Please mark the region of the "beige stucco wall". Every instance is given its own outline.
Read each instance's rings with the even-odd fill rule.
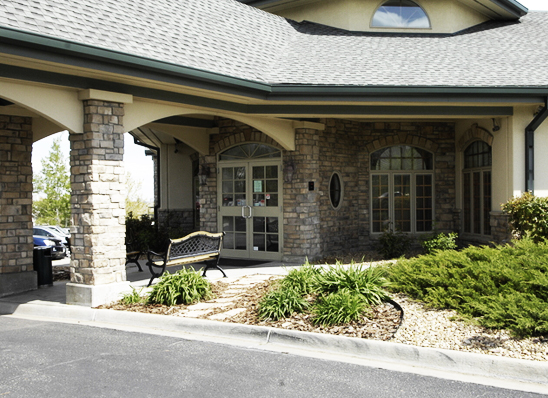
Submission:
[[[363,31],[386,32],[387,29],[369,27],[375,10],[386,0],[323,0],[292,8],[276,11],[276,14],[298,21],[306,20],[353,31]],[[432,29],[390,29],[391,32],[398,31],[406,32],[453,33],[484,22],[487,18],[463,4],[455,0],[414,0],[424,9],[430,20]]]
[[[192,163],[190,155],[194,151],[179,144],[178,152],[175,154],[175,145],[161,145],[161,152],[160,163],[161,197],[160,210],[167,210],[186,209],[194,207],[194,201],[192,193]]]

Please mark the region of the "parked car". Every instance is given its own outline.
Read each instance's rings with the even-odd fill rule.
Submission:
[[[33,238],[35,247],[39,246],[51,248],[51,255],[53,260],[56,260],[65,258],[67,254],[67,250],[64,244],[58,239],[50,237],[40,236],[34,235]]]
[[[55,229],[49,226],[35,226],[33,229],[33,235],[37,236],[41,236],[50,238],[54,238],[60,240],[66,248],[70,250],[70,235],[67,236],[67,234],[61,233]]]

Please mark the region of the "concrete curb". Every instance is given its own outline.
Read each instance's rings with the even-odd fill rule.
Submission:
[[[198,319],[100,309],[38,301],[22,304],[0,302],[0,314],[7,314],[19,317],[45,318],[51,321],[61,321],[84,322],[98,325],[105,324],[114,326],[153,329],[166,332],[184,333],[194,335],[236,339],[265,346],[276,345],[340,355],[344,355],[367,360],[379,361],[412,367],[456,373],[463,375],[477,376],[544,386],[548,389],[548,363],[539,362],[433,348],[426,348],[396,343],[286,330]]]

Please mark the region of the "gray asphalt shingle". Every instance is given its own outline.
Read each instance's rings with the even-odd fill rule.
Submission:
[[[0,3],[0,26],[57,38],[239,78],[277,84],[384,86],[463,86],[482,87],[513,86],[548,87],[548,12],[531,12],[516,23],[487,23],[459,34],[443,36],[409,35],[385,35],[349,32],[307,22],[297,23],[242,4],[234,0],[90,0],[79,2],[56,0],[12,0]]]

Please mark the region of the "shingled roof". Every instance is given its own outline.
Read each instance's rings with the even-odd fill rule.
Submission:
[[[548,87],[548,12],[532,12],[515,22],[489,22],[453,35],[418,35],[355,33],[307,22],[298,23],[231,0],[89,0],[82,2],[59,0],[11,0],[0,4],[0,32],[22,31],[172,64],[193,68],[231,77],[276,85],[316,85],[425,87]]]

